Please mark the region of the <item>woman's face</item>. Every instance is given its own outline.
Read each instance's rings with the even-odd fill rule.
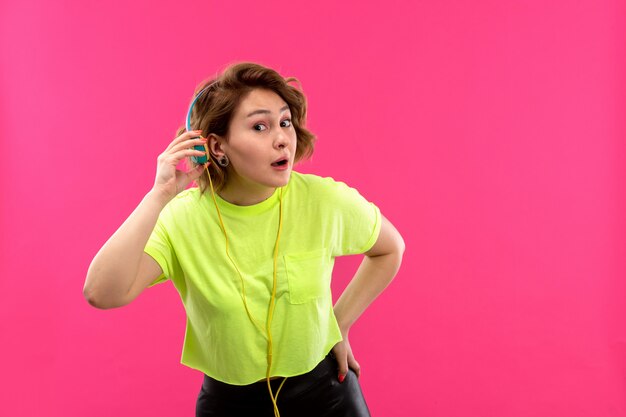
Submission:
[[[229,180],[225,188],[234,186],[253,192],[273,191],[276,187],[282,187],[288,183],[292,169],[295,155],[297,142],[295,129],[291,123],[291,114],[287,103],[277,94],[270,90],[257,88],[253,90],[240,102],[230,122],[227,141],[220,141],[221,153],[225,153],[230,160],[229,173]],[[287,159],[284,164],[276,166],[275,162],[280,159]]]

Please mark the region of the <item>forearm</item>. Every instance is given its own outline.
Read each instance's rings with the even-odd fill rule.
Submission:
[[[133,212],[101,248],[92,261],[88,271],[83,291],[86,298],[92,303],[102,305],[116,304],[125,297],[137,274],[142,254],[162,209],[167,204],[167,200],[157,193],[150,191],[142,200]]]
[[[365,310],[391,282],[399,270],[402,260],[402,252],[398,251],[383,255],[369,257],[365,256],[356,273],[338,300],[334,307],[334,312],[343,335],[347,334],[353,324]]]

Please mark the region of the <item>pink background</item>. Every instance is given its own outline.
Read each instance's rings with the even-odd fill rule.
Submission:
[[[81,296],[85,275],[93,256],[152,186],[157,156],[174,137],[196,84],[235,61],[254,60],[300,79],[309,101],[309,127],[319,136],[315,158],[298,169],[344,181],[375,202],[403,234],[407,247],[402,269],[392,284],[354,326],[350,339],[363,371],[361,384],[374,416],[626,416],[626,283],[626,171],[625,4],[617,1],[456,1],[312,2],[244,1],[110,2],[13,0],[0,4],[1,261],[0,266],[0,416],[192,416],[202,375],[178,363],[184,335],[184,310],[171,282],[150,289],[126,308],[104,311],[91,308]],[[339,259],[333,284],[336,297],[356,270],[360,257]]]

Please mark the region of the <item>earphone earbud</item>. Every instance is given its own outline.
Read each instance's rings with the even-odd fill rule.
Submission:
[[[186,122],[186,129],[188,132],[191,131],[190,120],[193,107],[198,99],[208,88],[208,87],[200,91],[200,93],[195,97],[190,106],[187,113]],[[209,154],[206,154],[202,156],[192,156],[191,158],[194,163],[201,165],[205,164],[208,160],[207,155]],[[193,149],[204,152],[208,150],[205,146],[201,145],[196,145]],[[191,138],[194,139],[199,138],[199,136]]]

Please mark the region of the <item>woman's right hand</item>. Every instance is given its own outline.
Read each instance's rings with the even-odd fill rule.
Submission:
[[[189,156],[203,156],[207,152],[195,150],[193,147],[197,145],[205,145],[207,140],[201,137],[196,139],[190,139],[201,135],[201,131],[188,131],[175,138],[157,159],[157,171],[153,190],[164,197],[168,201],[175,197],[178,193],[184,190],[189,184],[200,176],[208,162],[204,165],[200,165],[194,169],[186,172],[176,169],[180,161]]]

